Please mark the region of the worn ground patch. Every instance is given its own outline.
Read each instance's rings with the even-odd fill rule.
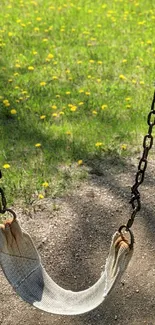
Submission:
[[[93,284],[98,278],[105,263],[112,235],[122,223],[126,222],[130,215],[130,208],[128,202],[130,198],[130,188],[134,181],[134,177],[137,167],[138,159],[126,161],[122,164],[111,159],[92,169],[88,180],[75,188],[73,192],[61,198],[44,200],[36,203],[27,209],[22,207],[14,207],[18,215],[19,220],[23,228],[30,233],[40,253],[44,266],[52,278],[63,287],[74,290],[84,289]],[[155,169],[155,162],[151,160],[146,174],[145,185],[141,187],[142,209],[134,223],[133,230],[135,237],[135,248],[133,257],[122,280],[103,304],[93,311],[87,314],[79,316],[55,316],[40,311],[23,302],[14,292],[0,270],[0,296],[1,300],[0,309],[0,325],[22,325],[26,324],[33,325],[58,325],[62,324],[73,325],[115,325],[139,325],[144,324],[151,325],[155,324],[155,215],[154,211],[155,205],[154,197]]]

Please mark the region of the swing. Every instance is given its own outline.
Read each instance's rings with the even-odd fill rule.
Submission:
[[[147,165],[147,156],[153,144],[152,130],[155,123],[155,111],[154,107],[155,103],[155,93],[147,122],[149,126],[148,134],[144,137],[143,146],[143,153],[139,163],[134,185],[131,189],[131,198],[130,202],[133,209],[131,216],[126,225],[122,225],[113,235],[107,260],[106,259],[105,269],[96,283],[88,289],[82,291],[76,292],[64,289],[54,282],[49,276],[42,265],[40,257],[33,243],[31,238],[20,226],[17,220],[15,212],[7,207],[4,192],[0,187],[1,202],[0,209],[0,213],[9,212],[13,217],[13,221],[2,224],[0,228],[0,265],[7,279],[19,296],[25,301],[39,309],[53,314],[66,315],[73,315],[82,314],[92,310],[102,303],[125,271],[133,253],[134,239],[133,233],[130,229],[133,224],[136,214],[141,209],[139,186],[143,182]]]

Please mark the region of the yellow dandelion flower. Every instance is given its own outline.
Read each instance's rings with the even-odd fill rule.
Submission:
[[[15,66],[16,68],[20,68],[22,66],[18,63],[16,63]]]
[[[45,43],[49,41],[48,40],[47,38],[43,38],[45,39],[41,39],[43,40],[41,41]]]
[[[4,106],[9,107],[10,105],[9,101],[6,99],[4,99],[3,102]]]
[[[58,80],[58,77],[57,76],[53,76],[52,79],[53,80]]]
[[[35,32],[39,32],[39,28],[37,27],[35,27],[34,30]]]
[[[126,77],[122,74],[120,74],[119,77],[121,80],[126,80]]]
[[[58,117],[58,114],[57,113],[53,113],[52,116],[54,117]]]
[[[18,112],[14,109],[11,109],[10,112],[12,115],[18,114],[16,113]]]
[[[38,193],[38,198],[41,199],[45,198],[44,197],[44,195],[40,193],[39,195]]]
[[[74,112],[75,111],[77,110],[77,106],[73,105],[70,109],[70,111]]]
[[[44,120],[46,117],[46,115],[41,115],[40,118],[42,120]]]
[[[60,95],[58,94],[54,97],[59,98],[60,98]]]
[[[78,105],[80,106],[84,105],[84,102],[79,102]]]
[[[13,33],[12,32],[8,32],[8,36],[11,37],[13,36]]]
[[[41,144],[40,143],[36,143],[35,146],[36,147],[41,147]]]
[[[97,147],[101,147],[103,144],[103,142],[96,142],[95,146]]]
[[[77,163],[79,164],[77,165],[82,165],[83,164],[83,160],[81,159],[80,160],[79,159]]]
[[[98,114],[96,110],[93,110],[92,113],[93,115],[97,115]]]
[[[147,22],[145,21],[140,21],[139,20],[138,25],[143,25]]]
[[[37,21],[41,21],[43,19],[41,17],[37,17],[36,20]]]
[[[104,110],[108,107],[107,104],[103,104],[101,107],[102,110]]]
[[[33,66],[29,66],[28,69],[29,71],[33,71],[34,69],[34,67]]]
[[[83,61],[79,60],[78,59],[77,64],[82,64],[82,62]]]
[[[47,59],[53,59],[54,57],[54,55],[50,53],[49,53],[47,57],[49,58]]]
[[[81,89],[80,88],[79,93],[84,93],[84,91],[85,90]]]
[[[122,144],[121,147],[122,150],[126,150],[127,148],[127,144]]]
[[[37,55],[38,52],[34,50],[32,52],[33,55]]]
[[[136,84],[136,80],[134,79],[132,79],[132,83],[135,84]]]
[[[7,163],[3,165],[4,170],[5,169],[9,169],[11,167],[10,164]]]
[[[98,77],[97,82],[100,83],[101,81],[100,77],[99,79]]]
[[[66,95],[70,95],[72,93],[70,91],[66,91]]]
[[[144,81],[140,81],[139,83],[140,85],[144,85],[145,84]]]
[[[70,135],[69,136],[71,135],[71,131],[66,131],[66,135]]]
[[[95,61],[91,59],[90,61],[89,59],[89,63],[93,64]]]
[[[90,95],[90,92],[89,93],[88,91],[84,93],[88,96]]]
[[[89,80],[90,79],[93,77],[90,75],[87,76]]]
[[[65,114],[62,110],[61,112],[60,110],[59,115],[64,115]]]
[[[131,97],[126,97],[125,100],[127,101],[131,101]]]
[[[127,61],[127,59],[123,59],[122,62],[122,63],[126,63]]]
[[[49,187],[49,183],[45,181],[42,185],[42,186],[46,188]]]
[[[46,82],[42,81],[41,83],[40,81],[40,86],[45,86],[46,84]]]
[[[100,60],[96,63],[100,64],[98,65],[102,65],[103,62]]]
[[[52,105],[51,108],[55,110],[56,108],[57,110],[57,106],[56,105]]]

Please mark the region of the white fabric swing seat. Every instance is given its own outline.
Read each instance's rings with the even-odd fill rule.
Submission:
[[[87,289],[82,291],[76,292],[64,289],[55,283],[49,276],[42,265],[40,257],[34,245],[30,236],[22,230],[17,220],[16,219],[0,227],[0,264],[7,279],[17,293],[23,300],[40,309],[50,313],[62,315],[73,315],[82,314],[95,308],[103,302],[114,286],[118,281],[125,270],[131,258],[133,251],[133,247],[124,236],[117,231],[113,236],[108,257],[106,261],[105,268],[98,281],[94,285]]]

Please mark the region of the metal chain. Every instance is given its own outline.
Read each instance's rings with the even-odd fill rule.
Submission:
[[[147,159],[149,151],[152,147],[153,143],[153,140],[152,131],[155,124],[155,91],[150,111],[147,118],[147,123],[149,127],[148,129],[148,133],[144,136],[143,143],[143,153],[138,165],[138,170],[136,174],[135,181],[135,182],[131,189],[131,198],[130,202],[132,206],[133,210],[130,218],[127,223],[126,228],[126,230],[129,230],[133,224],[135,217],[137,213],[141,208],[140,194],[138,189],[141,184],[143,183],[145,175],[145,171],[147,167]]]
[[[2,188],[0,186],[0,194],[1,198],[0,205],[0,213],[3,214],[6,212],[6,206],[7,204],[4,192]],[[2,173],[0,169],[0,178],[2,178]]]
[[[0,186],[0,214],[4,214],[4,213],[8,212],[13,216],[13,220],[17,219],[16,218],[16,214],[12,209],[8,208],[7,207],[6,197],[5,196],[4,191]],[[0,180],[2,177],[2,173],[0,169]]]

